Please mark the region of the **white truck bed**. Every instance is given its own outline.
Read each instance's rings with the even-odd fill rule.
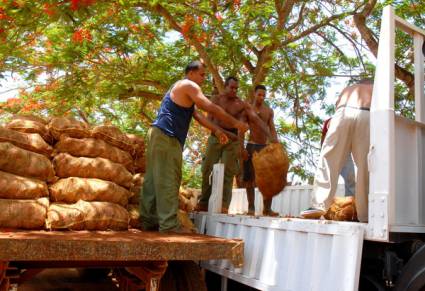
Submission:
[[[365,224],[350,222],[336,222],[287,218],[257,217],[243,215],[209,214],[205,212],[192,214],[196,225],[202,233],[225,238],[242,238],[245,243],[244,257],[245,259],[243,268],[237,269],[233,268],[229,261],[223,260],[208,261],[202,262],[202,267],[231,279],[261,290],[304,290],[353,291],[358,289],[359,276]]]

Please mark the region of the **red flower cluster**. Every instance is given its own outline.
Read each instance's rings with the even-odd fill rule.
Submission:
[[[90,41],[92,40],[92,36],[89,30],[87,29],[80,28],[73,33],[72,37],[72,41],[75,43],[82,43],[85,41]]]
[[[56,14],[55,7],[56,5],[51,4],[47,3],[46,2],[43,6],[43,12],[50,16],[54,16]]]
[[[71,10],[75,11],[83,7],[86,7],[91,5],[95,3],[97,1],[95,0],[71,0]]]

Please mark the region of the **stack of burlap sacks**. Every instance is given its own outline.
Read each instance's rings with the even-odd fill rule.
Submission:
[[[3,189],[0,198],[9,198],[1,201],[0,209],[7,209],[0,214],[0,227],[35,229],[36,228],[84,230],[128,229],[129,215],[127,209],[129,199],[134,195],[130,190],[134,188],[133,183],[133,174],[136,169],[144,169],[144,140],[132,135],[127,136],[115,127],[107,125],[90,128],[86,124],[71,118],[53,118],[48,124],[38,117],[16,117],[0,131],[0,171],[0,185]],[[46,143],[55,143],[54,149]],[[47,157],[53,157],[52,161]]]
[[[128,228],[128,214],[126,207],[131,194],[129,190],[132,185],[133,160],[131,156],[134,147],[130,140],[116,128],[112,126],[97,126],[90,130],[86,124],[75,120],[63,118],[53,118],[49,124],[49,129],[56,141],[53,163],[57,175],[60,179],[49,187],[51,203],[49,210],[46,226],[52,229],[97,230],[110,229],[119,230]]]
[[[49,206],[49,195],[47,182],[55,182],[55,173],[51,162],[49,159],[53,149],[49,144],[52,140],[46,127],[46,123],[42,118],[18,116],[5,126],[0,128],[0,226],[6,228],[39,229],[44,228],[45,220]]]
[[[131,189],[132,196],[129,200],[128,208],[129,216],[129,223],[130,227],[137,228],[141,228],[139,207],[140,199],[140,194],[143,184],[144,180],[145,166],[145,146],[144,141],[141,137],[131,134],[127,134],[127,137],[132,140],[135,147],[134,155],[135,174],[133,177],[133,185]]]

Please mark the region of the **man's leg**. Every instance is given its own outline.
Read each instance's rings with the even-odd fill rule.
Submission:
[[[233,180],[234,176],[238,174],[239,170],[239,142],[235,141],[237,142],[232,142],[224,146],[222,156],[222,161],[225,165],[224,175],[223,190],[223,207],[228,208],[230,204],[232,196],[232,192]]]
[[[152,131],[151,127],[148,132],[147,141],[146,162],[150,166],[146,168],[146,172],[144,176],[144,182],[142,188],[140,192],[140,216],[142,224],[144,230],[158,230],[158,220],[156,212],[155,192],[154,185],[154,175],[153,170],[157,162],[156,158],[153,154],[154,145],[151,139]]]
[[[176,138],[170,137],[166,135],[158,128],[152,126],[148,149],[149,154],[147,163],[149,173],[147,186],[143,188],[143,195],[141,203],[142,217],[142,221],[146,227],[150,227],[155,222],[156,218],[152,213],[152,208],[155,207],[154,213],[156,213],[160,231],[165,231],[178,228],[180,225],[177,218],[178,202],[178,192],[181,180],[182,152],[181,146]],[[154,202],[151,200],[154,195]]]
[[[271,216],[277,216],[280,214],[271,210],[273,209],[271,209],[273,197],[271,198],[267,198],[269,199],[264,198],[264,215]]]
[[[369,183],[369,175],[367,161],[367,157],[369,149],[370,139],[370,115],[369,111],[361,110],[358,115],[353,136],[354,136],[352,153],[357,169],[356,191],[355,195],[357,215],[360,222],[368,222],[368,205]]]
[[[333,199],[337,186],[339,175],[347,156],[350,152],[351,139],[353,119],[347,109],[340,109],[335,114],[330,123],[329,129],[324,141],[321,152],[317,169],[315,175],[314,190],[312,200],[313,207],[325,211],[330,205]]]
[[[252,146],[253,145],[249,144],[245,147],[249,155],[247,160],[243,162],[243,179],[245,186],[247,194],[248,204],[248,208],[249,212],[254,212],[255,190],[254,185],[255,187],[254,181],[255,177],[254,176],[254,171],[252,161],[252,155],[253,151]]]
[[[347,159],[341,171],[341,176],[343,177],[345,189],[345,195],[346,197],[350,196],[354,196],[355,192],[355,172],[354,167],[353,160],[350,153],[347,157]]]
[[[205,211],[208,207],[208,203],[211,193],[212,187],[209,182],[209,178],[212,172],[214,164],[219,162],[221,156],[222,148],[218,141],[214,136],[209,136],[206,151],[203,159],[202,166],[202,192],[198,204],[198,208]]]

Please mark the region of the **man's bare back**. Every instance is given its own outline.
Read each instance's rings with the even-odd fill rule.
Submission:
[[[337,108],[344,106],[350,106],[358,108],[370,108],[373,89],[373,83],[365,81],[348,87],[344,89],[340,95],[336,104]]]

